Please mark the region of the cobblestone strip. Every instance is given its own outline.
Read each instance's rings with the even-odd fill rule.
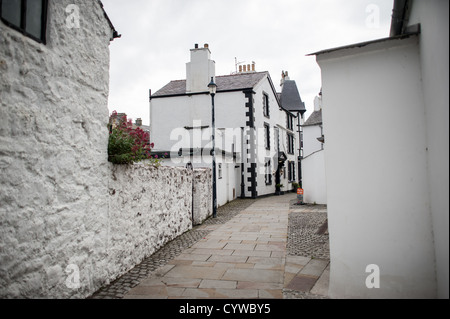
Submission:
[[[287,249],[287,255],[294,256],[300,256],[315,259],[319,259],[330,260],[327,209],[326,205],[305,205],[299,206],[295,204],[296,200],[293,200],[290,206],[291,212],[289,215],[288,232]],[[283,289],[283,299],[328,299],[328,297],[316,295],[305,292]]]
[[[257,201],[253,199],[238,199],[223,206],[218,208],[217,218],[209,218],[201,225],[196,227],[173,240],[128,272],[108,285],[100,289],[88,299],[122,299],[127,292],[139,284],[141,280],[148,278],[152,272],[165,265],[170,261],[210,233],[213,229],[205,229],[205,226],[219,224],[224,224],[245,209]]]

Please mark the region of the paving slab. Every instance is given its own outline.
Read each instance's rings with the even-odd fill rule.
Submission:
[[[302,255],[291,255],[292,240],[290,242],[291,204],[296,197],[295,193],[290,195],[268,197],[256,200],[239,211],[236,210],[229,219],[219,215],[217,219],[206,220],[204,225],[197,227],[199,231],[193,243],[188,246],[182,246],[174,257],[161,257],[162,265],[149,273],[147,277],[143,278],[134,286],[124,291],[120,298],[133,299],[141,299],[180,298],[185,299],[208,298],[220,299],[225,298],[243,299],[270,298],[297,298],[320,296],[326,298],[328,290],[329,272],[329,260],[317,259]],[[207,225],[219,221],[223,223],[219,225]],[[313,216],[315,212],[308,212],[309,216]],[[303,215],[305,210],[298,209]]]

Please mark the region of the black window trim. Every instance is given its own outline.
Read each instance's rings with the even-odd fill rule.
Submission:
[[[265,165],[265,186],[272,185],[272,167],[271,160],[270,158],[266,158]]]
[[[0,0],[0,20],[6,25],[11,28],[32,39],[37,42],[45,45],[47,43],[46,34],[47,28],[47,24],[48,0],[42,0],[41,30],[41,38],[38,38],[31,34],[26,31],[26,20],[27,0],[21,0],[21,26],[17,26],[14,24],[9,22],[2,17],[2,0]]]
[[[270,118],[270,109],[269,94],[265,92],[263,92],[263,114],[266,118]]]
[[[287,133],[287,145],[288,153],[292,155],[295,151],[295,136],[291,133]]]
[[[266,150],[270,150],[270,124],[265,122],[264,125],[265,142],[265,146]]]

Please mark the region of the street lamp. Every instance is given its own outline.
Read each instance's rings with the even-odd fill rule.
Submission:
[[[212,78],[211,76],[211,81],[208,86],[210,95],[211,95],[212,105],[212,134],[211,138],[212,142],[212,153],[211,151],[212,158],[213,192],[213,218],[217,218],[217,200],[216,177],[216,169],[215,146],[215,111],[214,98],[216,93],[217,87],[217,86],[214,82],[213,76]]]

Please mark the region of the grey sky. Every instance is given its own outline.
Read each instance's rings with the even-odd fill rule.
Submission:
[[[314,57],[306,57],[307,53],[388,36],[394,0],[127,0],[102,0],[109,16],[122,37],[113,41],[110,47],[111,53],[109,109],[127,113],[133,120],[140,117],[147,126],[149,122],[148,90],[155,92],[172,80],[185,79],[185,64],[190,60],[190,51],[196,42],[201,46],[208,43],[216,64],[216,75],[227,75],[235,70],[235,56],[241,62],[249,63],[256,61],[256,71],[268,71],[278,91],[282,70],[289,71],[290,80],[295,80],[307,109],[307,117],[312,111],[314,98],[321,88],[321,73]]]

